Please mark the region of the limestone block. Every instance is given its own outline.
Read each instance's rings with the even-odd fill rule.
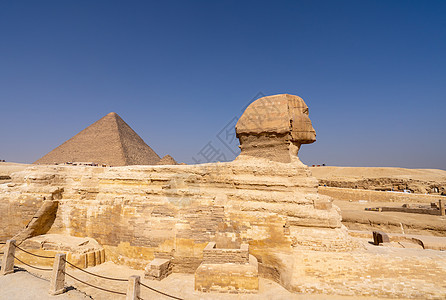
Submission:
[[[65,290],[65,274],[66,264],[65,260],[66,258],[66,254],[62,254],[58,253],[60,254],[56,254],[54,261],[52,273],[50,283],[50,287],[49,294],[53,295],[57,295],[62,294]]]
[[[221,264],[208,264],[202,263],[197,269],[195,273],[195,290],[203,292],[241,293],[256,293],[259,287],[258,270],[257,260],[251,255],[250,263],[244,264],[227,263]]]
[[[140,276],[134,275],[129,277],[127,291],[126,296],[126,300],[137,300],[141,299],[140,296]]]
[[[255,292],[258,290],[258,263],[256,258],[249,254],[249,244],[243,244],[237,249],[225,249],[217,248],[215,242],[209,242],[203,251],[203,262],[195,272],[195,289],[204,292],[209,292],[213,291],[220,292],[238,293]]]
[[[378,245],[382,243],[389,243],[390,241],[389,237],[385,232],[379,231],[373,231],[373,235],[374,245]]]
[[[239,249],[224,249],[216,248],[216,242],[210,242],[203,251],[203,263],[218,264],[227,263],[231,263],[244,264],[249,262],[249,257],[248,244],[242,244]]]
[[[16,241],[14,240],[8,240],[4,249],[3,257],[2,258],[0,271],[0,275],[4,275],[15,272],[14,271],[14,259],[16,247],[15,245]]]
[[[170,259],[165,259],[157,258],[153,260],[152,260],[150,264],[145,268],[145,278],[155,280],[161,280],[165,278],[172,273],[172,264]]]
[[[322,210],[328,210],[332,208],[332,203],[330,199],[320,198],[321,199],[317,199],[313,200],[313,205],[315,209]]]
[[[22,243],[20,246],[30,252],[38,255],[51,256],[61,252],[67,254],[67,261],[81,268],[91,267],[105,262],[105,252],[102,246],[95,240],[91,238],[84,238],[55,234],[47,234],[31,238]],[[43,265],[49,265],[52,263],[50,259],[41,258],[24,254],[21,251],[17,254],[20,259],[28,263]]]
[[[96,265],[96,259],[95,252],[93,251],[91,252],[86,253],[87,261],[87,265],[88,267],[92,267]]]

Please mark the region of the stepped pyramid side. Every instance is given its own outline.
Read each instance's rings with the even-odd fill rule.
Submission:
[[[35,162],[35,164],[49,164],[70,162],[93,162],[99,164],[105,164],[114,166],[133,165],[137,164],[146,165],[156,164],[161,158],[131,129],[129,125],[122,120],[117,114],[112,112],[100,119]]]

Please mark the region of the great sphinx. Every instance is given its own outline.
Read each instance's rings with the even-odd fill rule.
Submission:
[[[237,123],[236,134],[240,142],[241,154],[232,162],[212,163],[197,165],[101,167],[52,165],[48,166],[33,166],[22,172],[14,174],[12,183],[0,187],[0,209],[10,212],[10,217],[0,220],[0,237],[9,238],[20,233],[23,239],[42,234],[60,234],[71,236],[94,238],[105,250],[105,259],[143,269],[154,258],[172,258],[174,272],[194,272],[203,258],[203,250],[210,241],[223,248],[238,248],[242,243],[249,244],[249,253],[258,259],[260,276],[271,278],[292,290],[298,290],[302,251],[340,252],[349,250],[353,247],[337,208],[329,197],[318,194],[318,183],[309,170],[297,157],[301,145],[315,142],[316,135],[311,123],[307,106],[301,97],[285,94],[262,97],[250,104]],[[51,207],[46,224],[38,223],[23,235],[23,228],[43,205]],[[46,214],[41,209],[39,216]]]

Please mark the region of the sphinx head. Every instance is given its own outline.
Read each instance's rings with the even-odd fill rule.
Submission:
[[[297,155],[301,145],[316,142],[316,134],[309,117],[309,110],[303,99],[297,96],[285,94],[280,94],[261,98],[250,104],[238,121],[236,127],[236,134],[240,141],[241,155],[246,155],[265,158],[275,161],[284,162],[291,162]]]

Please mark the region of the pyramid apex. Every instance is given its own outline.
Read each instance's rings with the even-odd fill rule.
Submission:
[[[114,112],[111,112],[106,115],[108,116],[118,116],[118,114]]]

